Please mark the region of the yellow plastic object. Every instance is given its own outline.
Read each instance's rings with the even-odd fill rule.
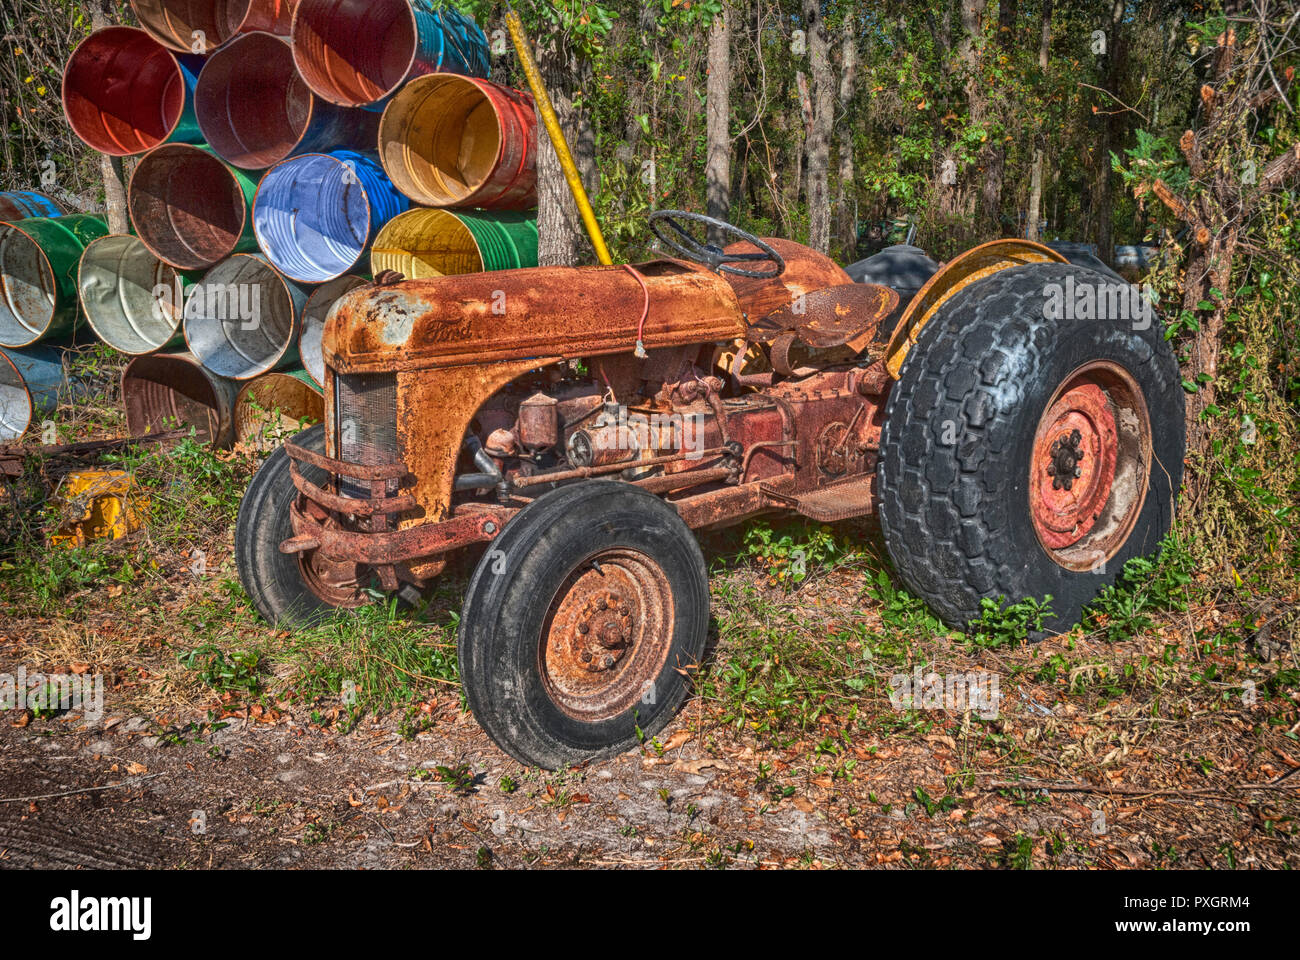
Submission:
[[[612,260],[559,122],[535,61],[531,53],[525,32],[517,13],[510,8],[506,16],[506,24],[525,73],[539,113],[546,128],[600,263],[604,265],[612,265]]]
[[[69,474],[61,483],[57,499],[64,505],[65,513],[79,518],[64,525],[51,539],[51,546],[69,549],[83,547],[92,541],[102,539],[119,539],[140,528],[150,502],[141,492],[132,475],[123,471],[91,471]]]

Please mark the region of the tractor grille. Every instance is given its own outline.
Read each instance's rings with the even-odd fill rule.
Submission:
[[[350,375],[334,374],[333,381],[335,390],[336,440],[337,460],[366,465],[379,465],[397,462],[399,458],[397,439],[397,391],[396,376],[392,374],[370,374]],[[340,478],[340,495],[363,499],[372,495],[367,486],[349,478]]]

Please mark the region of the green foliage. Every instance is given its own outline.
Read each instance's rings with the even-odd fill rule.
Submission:
[[[1052,597],[1048,595],[1041,601],[1034,598],[1027,598],[1008,605],[1005,597],[981,599],[981,616],[969,624],[966,635],[968,641],[982,647],[1000,647],[1025,642],[1033,632],[1041,631],[1044,620],[1052,615],[1051,604]]]
[[[743,548],[745,554],[765,569],[771,585],[781,585],[788,589],[794,589],[813,572],[828,568],[844,550],[844,545],[837,540],[834,532],[829,526],[795,522],[783,524],[774,528],[761,521],[748,525],[744,533]]]
[[[1084,622],[1088,629],[1103,629],[1108,641],[1114,641],[1144,632],[1154,625],[1153,613],[1170,610],[1183,611],[1187,609],[1195,562],[1182,542],[1172,533],[1162,542],[1158,559],[1134,558],[1127,562],[1115,584],[1105,588],[1085,612]]]

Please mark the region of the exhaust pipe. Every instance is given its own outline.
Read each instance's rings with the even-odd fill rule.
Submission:
[[[324,389],[325,365],[322,349],[322,341],[325,323],[329,313],[335,303],[350,291],[368,283],[364,278],[350,274],[325,283],[311,292],[304,307],[302,330],[299,340],[299,355],[306,371],[318,388]]]
[[[509,212],[486,213],[463,211],[413,209],[389,221],[376,238],[371,253],[371,271],[374,276],[386,270],[395,270],[410,279],[536,266],[538,237],[535,215]]]
[[[536,158],[538,140],[532,95],[484,80],[437,73],[410,81],[387,105],[379,131],[381,159],[393,183],[411,199],[425,206],[520,210],[536,207]]]
[[[21,439],[38,417],[52,415],[57,409],[60,396],[68,386],[61,351],[46,347],[37,347],[25,350],[0,349],[0,442],[15,442]]]
[[[206,142],[219,157],[243,169],[266,169],[295,154],[345,147],[372,148],[377,134],[379,118],[372,112],[346,109],[317,99],[298,75],[288,41],[263,31],[239,36],[210,57],[199,75],[195,98],[197,120]]]
[[[62,85],[63,110],[74,133],[94,150],[117,157],[142,153],[166,142],[199,142],[201,136],[193,109],[193,95],[202,58],[174,54],[146,32],[132,27],[110,27],[94,32],[75,49],[64,70]]]
[[[203,270],[239,251],[256,249],[250,210],[257,185],[248,175],[229,166],[202,147],[169,143],[151,151],[139,160],[128,187],[128,208],[134,230],[146,247],[163,261],[181,270]]]
[[[9,192],[0,192],[0,223],[35,217],[55,218],[64,215],[64,211],[57,202],[45,195],[31,191],[13,191]]]
[[[181,52],[205,54],[214,50],[242,32],[264,31],[285,36],[289,34],[296,0],[209,0],[199,3],[189,0],[131,0],[131,6],[144,30],[169,49]]]
[[[159,259],[136,236],[110,235],[96,240],[87,246],[80,261],[78,284],[83,311],[92,329],[104,343],[125,354],[136,356],[182,345],[181,326],[186,290],[201,275],[193,272],[181,272]]]
[[[299,0],[292,27],[293,57],[304,80],[319,97],[342,106],[361,107],[384,101],[409,77],[440,71],[487,78],[490,71],[487,37],[473,20],[451,9],[437,9],[430,0]]]
[[[97,216],[81,214],[55,218],[32,218],[0,224],[0,347],[24,347],[44,340],[67,339],[73,334],[78,321],[77,266],[88,243],[107,234],[107,225]]]
[[[291,279],[305,283],[320,283],[340,277],[356,265],[381,227],[410,206],[408,199],[397,191],[374,158],[341,149],[327,154],[309,154],[285,160],[267,173],[259,185],[253,209],[253,225],[258,243],[270,263]]]
[[[291,437],[312,424],[322,422],[324,415],[324,402],[321,390],[313,382],[304,369],[265,374],[240,389],[235,408],[235,434],[237,442],[262,450],[274,449],[287,437]]]
[[[297,365],[302,312],[307,296],[305,289],[290,282],[260,255],[237,254],[210,270],[202,282],[194,287],[186,302],[183,330],[189,350],[212,374],[243,382],[276,370]]]
[[[133,359],[123,372],[121,391],[126,413],[128,431],[135,438],[192,426],[199,440],[218,448],[230,447],[233,442],[233,409],[237,392],[236,384],[205,369],[188,352],[144,355]]]

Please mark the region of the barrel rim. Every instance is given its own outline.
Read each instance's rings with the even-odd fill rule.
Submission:
[[[72,132],[89,147],[110,156],[121,157],[143,155],[161,146],[169,145],[170,139],[176,132],[185,116],[185,98],[190,97],[183,69],[177,56],[177,52],[161,42],[150,32],[141,28],[118,24],[105,27],[93,31],[78,44],[69,56],[60,79],[60,98],[65,117]],[[154,43],[170,56],[178,79],[186,88],[180,107],[163,137],[152,146],[141,149],[122,152],[107,150],[85,138],[77,129],[72,120],[72,114],[68,106],[68,77],[72,66],[81,50],[93,41],[111,32],[127,33],[141,37]]]
[[[137,234],[107,234],[93,240],[86,245],[77,266],[77,284],[78,298],[81,310],[90,328],[102,342],[123,354],[132,358],[158,353],[174,342],[183,321],[184,307],[183,299],[171,336],[163,343],[142,352],[135,352],[126,349],[110,339],[101,331],[90,309],[86,305],[88,300],[82,295],[83,285],[83,277],[88,255],[92,248],[104,241],[114,240],[118,241],[125,240],[140,244],[144,251],[166,270],[170,272],[172,285],[179,277],[184,288],[184,271],[158,257]],[[128,324],[144,342],[145,338],[128,319]],[[119,292],[118,299],[122,298]]]
[[[366,257],[367,248],[373,245],[370,241],[374,218],[373,202],[363,180],[358,175],[356,185],[365,201],[366,217],[366,229],[364,234],[368,241],[363,243],[356,259],[344,269],[342,273],[323,281],[316,277],[309,278],[296,276],[280,265],[262,242],[258,226],[257,205],[262,196],[262,190],[270,178],[279,168],[314,157],[324,157],[341,166],[351,168],[346,161],[330,152],[310,151],[289,157],[268,168],[258,183],[250,209],[254,234],[259,248],[269,264],[287,278],[297,283],[320,285],[347,275]]]
[[[328,93],[317,88],[300,62],[299,56],[301,45],[298,41],[299,19],[313,0],[299,0],[293,13],[290,31],[290,41],[297,70],[312,92],[326,101],[343,107],[363,108],[369,105],[382,102],[399,90],[408,79],[415,65],[420,48],[419,24],[414,5],[408,0],[378,0],[385,3],[400,4],[405,8],[409,21],[411,39],[410,50],[402,75],[395,83],[375,98],[362,102],[334,98],[332,90]],[[319,71],[330,77],[332,83],[336,83],[330,70],[326,67]],[[336,9],[338,0],[321,0]]]
[[[26,420],[22,430],[12,439],[16,441],[21,440],[30,429],[35,417],[36,410],[34,400],[25,378],[12,359],[8,355],[5,349],[0,349],[0,356],[13,372],[18,384],[22,386],[27,402],[28,412]]]
[[[190,319],[188,305],[193,292],[186,296],[182,320],[182,331],[186,346],[186,352],[195,359],[200,366],[215,376],[241,383],[255,379],[264,374],[276,371],[291,347],[296,347],[298,340],[298,327],[301,322],[299,309],[295,304],[289,278],[264,256],[248,252],[237,252],[223,259],[213,266],[204,278],[204,282],[208,281],[212,273],[240,257],[250,258],[268,269],[281,286],[291,312],[291,321],[289,335],[269,362],[249,375],[237,376],[223,374],[211,367],[190,342]],[[194,290],[200,289],[203,284],[195,285]]]
[[[229,156],[214,144],[207,128],[218,117],[208,117],[209,124],[205,126],[203,114],[208,111],[200,111],[200,104],[204,101],[199,92],[209,68],[228,55],[234,53],[241,44],[254,38],[269,38],[283,44],[288,54],[293,77],[302,77],[292,54],[292,43],[288,38],[262,30],[239,32],[210,55],[198,77],[195,90],[194,103],[196,121],[205,141],[214,154],[227,163],[242,170],[269,170],[281,163],[296,156],[295,151],[305,140],[317,115],[317,94],[306,83],[308,100],[305,119],[292,144],[284,155],[265,165],[249,166]],[[218,112],[230,126],[230,116],[227,110]]]
[[[167,39],[156,33],[151,26],[146,26],[146,19],[139,11],[139,0],[130,0],[131,8],[142,29],[164,46],[175,52],[186,53],[193,53],[192,44],[183,44],[173,32]],[[242,0],[244,12],[240,19],[239,24],[229,36],[215,44],[211,44],[207,52],[210,53],[225,46],[244,32],[244,27],[252,13],[255,0]],[[160,1],[159,6],[164,6]]]
[[[196,144],[178,143],[162,143],[141,155],[132,172],[127,185],[127,208],[128,216],[135,233],[152,253],[165,263],[182,271],[211,269],[229,257],[242,252],[237,249],[248,230],[251,217],[251,204],[232,166],[214,153]],[[137,224],[131,197],[138,177],[147,160],[164,150],[173,151],[191,151],[222,166],[230,182],[240,195],[241,201],[240,226],[230,250],[213,261],[191,264],[178,263],[163,256],[152,244]]]
[[[2,242],[5,230],[13,230],[22,235],[38,252],[49,283],[49,289],[53,292],[54,301],[41,329],[30,339],[21,343],[12,343],[0,341],[0,347],[19,349],[37,344],[48,332],[58,313],[60,296],[57,277],[48,255],[34,236],[17,224],[25,221],[5,221],[0,224],[0,240]],[[14,312],[7,302],[9,297],[5,296],[6,308]],[[25,219],[56,219],[54,218],[23,218]]]

